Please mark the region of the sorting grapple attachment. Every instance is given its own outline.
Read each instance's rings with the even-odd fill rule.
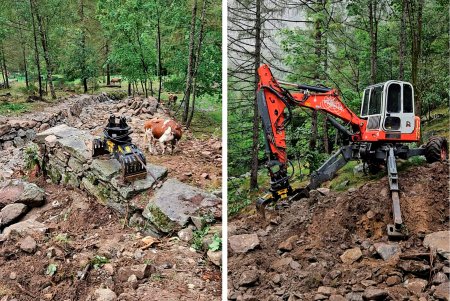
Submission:
[[[125,117],[120,117],[118,122],[116,122],[116,117],[112,114],[109,119],[107,127],[103,130],[104,137],[98,139],[94,139],[92,145],[92,158],[107,154],[111,154],[120,162],[122,171],[122,178],[124,182],[130,182],[139,179],[146,178],[147,174],[146,165],[146,160],[142,152],[132,143],[130,135],[132,132],[129,126],[127,125]]]

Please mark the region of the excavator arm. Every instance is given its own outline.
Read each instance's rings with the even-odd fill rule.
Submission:
[[[351,158],[351,148],[347,147],[336,154],[334,160],[328,161],[312,175],[310,185],[305,189],[293,190],[289,183],[289,177],[287,169],[289,163],[286,150],[286,134],[285,130],[291,119],[293,107],[302,107],[327,113],[330,117],[328,121],[352,141],[360,141],[365,130],[366,120],[360,118],[342,102],[337,91],[326,87],[295,84],[279,82],[274,78],[270,69],[267,65],[263,65],[257,70],[260,80],[258,85],[257,96],[258,107],[266,140],[265,150],[269,157],[267,165],[271,179],[270,193],[258,200],[258,208],[263,208],[268,203],[289,197],[307,195],[309,190],[317,187],[322,182],[331,178],[337,170],[344,165]],[[332,117],[338,118],[351,127],[351,132]],[[290,86],[289,90],[282,86]]]

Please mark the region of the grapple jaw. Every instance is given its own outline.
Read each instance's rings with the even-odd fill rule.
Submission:
[[[123,150],[115,153],[119,162],[121,163],[122,171],[122,178],[124,182],[131,182],[137,180],[146,178],[147,174],[146,165],[146,160],[143,154],[134,144],[130,144],[125,146]]]
[[[144,154],[132,143],[130,135],[132,132],[129,126],[127,125],[125,117],[120,117],[118,122],[116,122],[116,117],[112,114],[108,120],[108,124],[103,131],[104,137],[94,139],[92,143],[92,156],[93,158],[108,154],[112,155],[121,163],[122,178],[123,182],[131,182],[139,179],[143,179],[147,177],[146,160]]]
[[[92,142],[92,158],[93,158],[107,154],[110,154],[108,150],[106,148],[106,141],[102,138],[95,138]]]

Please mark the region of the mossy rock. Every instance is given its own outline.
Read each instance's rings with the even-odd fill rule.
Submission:
[[[177,224],[173,222],[157,207],[151,203],[149,203],[145,209],[143,213],[144,218],[145,217],[161,231],[165,233],[169,233],[174,231],[177,230]]]

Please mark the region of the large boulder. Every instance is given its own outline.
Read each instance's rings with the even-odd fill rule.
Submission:
[[[17,220],[22,216],[28,211],[28,207],[26,205],[19,203],[15,203],[17,204],[9,204],[4,207],[0,212],[0,228],[2,228],[12,223]]]
[[[236,253],[245,253],[259,246],[260,242],[257,234],[253,233],[254,234],[249,234],[233,235],[228,238],[228,241],[230,245],[231,250]]]
[[[423,244],[427,248],[436,250],[440,255],[449,260],[450,258],[450,230],[446,230],[448,231],[442,231],[436,232],[426,235],[424,239]]]
[[[192,218],[201,217],[207,217],[220,215],[220,209],[221,199],[198,188],[185,184],[174,179],[168,179],[150,200],[145,208],[143,215],[161,231],[166,233],[174,231],[187,225],[188,221]]]
[[[11,180],[0,183],[0,208],[13,203],[21,203],[26,205],[30,207],[35,207],[43,205],[45,196],[45,191],[33,183],[29,183],[21,180]]]
[[[47,232],[48,228],[43,224],[34,220],[29,219],[31,220],[27,220],[13,224],[5,228],[2,233],[3,237],[7,239],[13,233],[23,236],[25,235],[29,235],[33,236],[37,234],[43,234]]]

